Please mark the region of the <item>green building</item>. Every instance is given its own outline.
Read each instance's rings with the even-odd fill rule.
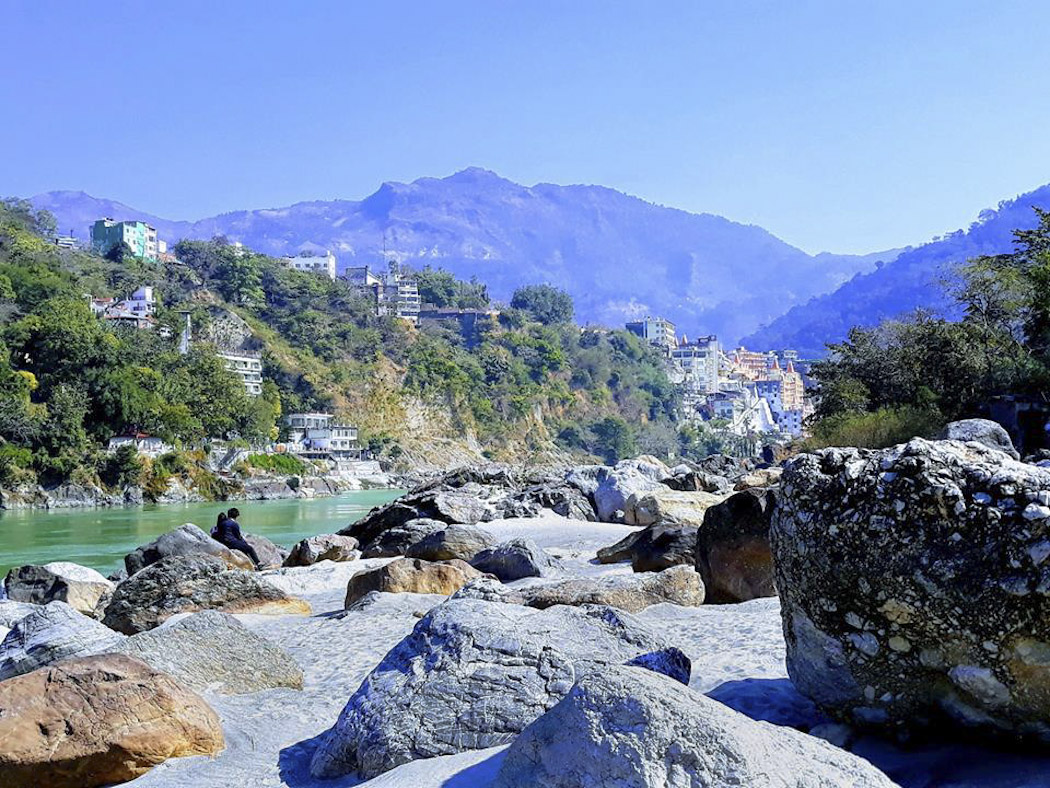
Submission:
[[[166,251],[164,242],[158,241],[156,229],[142,221],[127,221],[117,222],[109,218],[96,220],[91,229],[92,248],[99,254],[105,254],[122,242],[128,245],[135,256],[156,263],[159,253]]]

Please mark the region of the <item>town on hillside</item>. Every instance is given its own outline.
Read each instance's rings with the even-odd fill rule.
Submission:
[[[658,349],[666,360],[668,375],[680,396],[679,419],[682,424],[705,425],[724,438],[726,448],[739,456],[754,456],[763,444],[784,443],[804,435],[805,419],[813,413],[812,401],[806,394],[806,364],[790,349],[760,352],[741,347],[724,349],[716,336],[678,337],[674,323],[656,316],[625,323],[625,329]],[[353,288],[370,295],[376,317],[389,315],[416,325],[423,321],[452,321],[467,336],[481,319],[500,317],[498,308],[443,308],[422,302],[414,277],[395,259],[388,262],[386,269],[352,265],[339,274],[335,254],[326,250],[281,258],[289,269],[345,281]],[[357,442],[358,427],[340,423],[332,413],[293,413],[285,416],[286,438],[254,450],[293,454],[303,459],[327,462],[338,471],[351,472],[368,454]],[[176,264],[180,262],[150,224],[139,221],[117,221],[109,217],[97,220],[90,228],[90,249],[103,256],[125,243],[133,256],[149,262]],[[101,320],[147,330],[156,328],[157,297],[151,285],[143,285],[124,299],[90,297],[91,308]],[[250,397],[262,393],[262,362],[259,354],[236,348],[217,347],[218,354],[242,381]],[[151,457],[172,450],[152,435],[115,436],[110,442],[111,450],[130,443]],[[179,349],[186,353],[192,340],[188,312]],[[74,248],[77,240],[71,235],[55,237],[56,246]],[[244,255],[245,249],[239,241],[229,244],[234,255]]]

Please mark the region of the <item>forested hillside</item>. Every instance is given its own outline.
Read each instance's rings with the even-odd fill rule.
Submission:
[[[453,324],[428,321],[418,328],[391,317],[376,317],[370,297],[340,281],[288,269],[281,261],[214,241],[187,241],[177,244],[178,264],[150,264],[116,249],[106,257],[52,246],[53,218],[17,200],[0,206],[0,450],[7,478],[53,482],[80,476],[118,482],[121,471],[101,450],[111,435],[134,429],[157,435],[185,450],[204,450],[210,438],[262,443],[276,436],[281,412],[326,409],[360,425],[365,443],[391,461],[437,462],[485,454],[501,460],[524,460],[564,450],[612,459],[644,449],[661,454],[702,449],[693,433],[680,433],[674,421],[675,397],[659,353],[624,331],[580,330],[573,320],[573,301],[563,292],[544,286],[520,288],[498,319],[483,320],[466,336]],[[117,328],[93,316],[87,296],[125,296],[144,283],[156,287],[160,301],[157,331]],[[425,269],[417,273],[421,294],[437,306],[488,306],[485,284],[461,281],[444,271]],[[262,352],[265,391],[253,399],[215,353],[215,344]],[[177,352],[184,311],[190,312],[195,341],[188,356]]]
[[[809,357],[824,356],[826,344],[843,341],[852,326],[873,327],[883,320],[899,317],[919,307],[953,317],[959,316],[954,303],[944,295],[943,280],[955,278],[955,267],[974,257],[1012,252],[1014,229],[1031,229],[1037,225],[1033,207],[1050,208],[1050,185],[999,204],[997,208],[982,211],[977,221],[965,230],[958,230],[916,248],[904,251],[900,256],[870,272],[859,274],[833,292],[792,308],[784,315],[744,339],[745,344],[754,347],[792,347]]]

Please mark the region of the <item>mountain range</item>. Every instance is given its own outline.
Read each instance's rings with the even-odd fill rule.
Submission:
[[[563,287],[573,296],[579,321],[613,325],[648,315],[667,317],[688,335],[715,333],[728,345],[802,304],[897,258],[899,249],[869,255],[807,254],[757,226],[741,224],[713,214],[697,214],[662,206],[600,186],[538,184],[527,188],[480,168],[470,168],[445,178],[421,178],[410,183],[387,182],[366,199],[301,202],[284,208],[237,211],[195,221],[171,221],[113,201],[71,191],[47,192],[31,199],[35,206],[53,212],[61,229],[86,239],[89,225],[99,217],[148,221],[170,243],[182,238],[204,239],[219,235],[274,256],[328,248],[336,254],[341,268],[353,265],[385,266],[385,257],[395,257],[412,266],[440,266],[464,278],[475,276],[487,284],[494,298],[507,300],[518,285],[544,282]]]
[[[300,202],[284,208],[236,211],[192,222],[167,220],[113,201],[69,191],[50,192],[31,198],[34,204],[55,214],[59,227],[85,239],[90,224],[101,216],[148,221],[169,243],[182,238],[208,239],[218,234],[274,256],[331,248],[343,269],[354,264],[381,268],[391,256],[415,267],[440,266],[464,278],[477,276],[497,299],[507,300],[518,285],[545,282],[565,288],[574,297],[579,321],[613,325],[648,314],[674,320],[681,335],[717,333],[725,346],[740,340],[757,349],[793,347],[809,358],[823,354],[827,342],[841,341],[852,325],[868,325],[922,307],[951,313],[940,285],[954,265],[974,256],[1010,251],[1014,229],[1035,226],[1034,206],[1050,208],[1050,185],[981,211],[974,224],[917,246],[866,255],[807,254],[760,228],[710,214],[697,214],[658,205],[600,186],[519,185],[484,169],[471,168],[444,178],[421,178],[409,183],[387,182],[366,199]]]
[[[1034,228],[1039,220],[1033,208],[1050,209],[1050,184],[980,212],[978,218],[968,229],[955,231],[917,247],[906,249],[894,259],[876,267],[874,271],[862,272],[835,290],[793,307],[780,317],[742,340],[747,346],[759,348],[796,347],[804,356],[815,357],[825,353],[825,343],[841,341],[853,325],[872,326],[881,321],[923,308],[951,317],[955,316],[953,306],[945,297],[943,285],[955,266],[977,256],[1006,253],[1013,250],[1013,230]]]

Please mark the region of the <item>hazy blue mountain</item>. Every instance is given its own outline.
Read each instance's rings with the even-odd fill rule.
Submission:
[[[60,228],[85,228],[98,216],[145,219],[155,225],[163,239],[208,238],[218,234],[276,256],[316,247],[332,248],[342,265],[383,265],[383,247],[412,266],[442,266],[462,277],[479,276],[497,299],[507,299],[519,284],[546,282],[566,288],[574,296],[580,320],[619,326],[624,320],[648,314],[666,316],[690,335],[713,332],[730,342],[816,295],[828,293],[858,273],[872,270],[878,259],[891,260],[897,251],[863,256],[824,254],[813,256],[783,242],[760,227],[740,224],[712,214],[694,214],[649,203],[605,187],[542,185],[524,187],[484,170],[471,168],[445,178],[422,178],[410,183],[385,183],[367,199],[305,202],[282,208],[232,212],[194,222],[171,222],[111,201],[97,200],[79,192],[51,192],[32,199],[36,205],[56,213]]]
[[[1020,228],[1033,228],[1038,222],[1032,207],[1050,208],[1050,184],[1008,201],[1001,202],[997,208],[984,210],[967,230],[958,230],[921,246],[903,251],[896,259],[870,272],[859,274],[836,290],[791,308],[788,312],[744,339],[748,347],[765,348],[792,347],[809,356],[824,355],[826,342],[841,341],[853,325],[874,326],[883,319],[895,317],[919,308],[928,308],[953,317],[953,306],[945,299],[942,284],[956,265],[976,256],[1009,252],[1013,249],[1013,230]]]

